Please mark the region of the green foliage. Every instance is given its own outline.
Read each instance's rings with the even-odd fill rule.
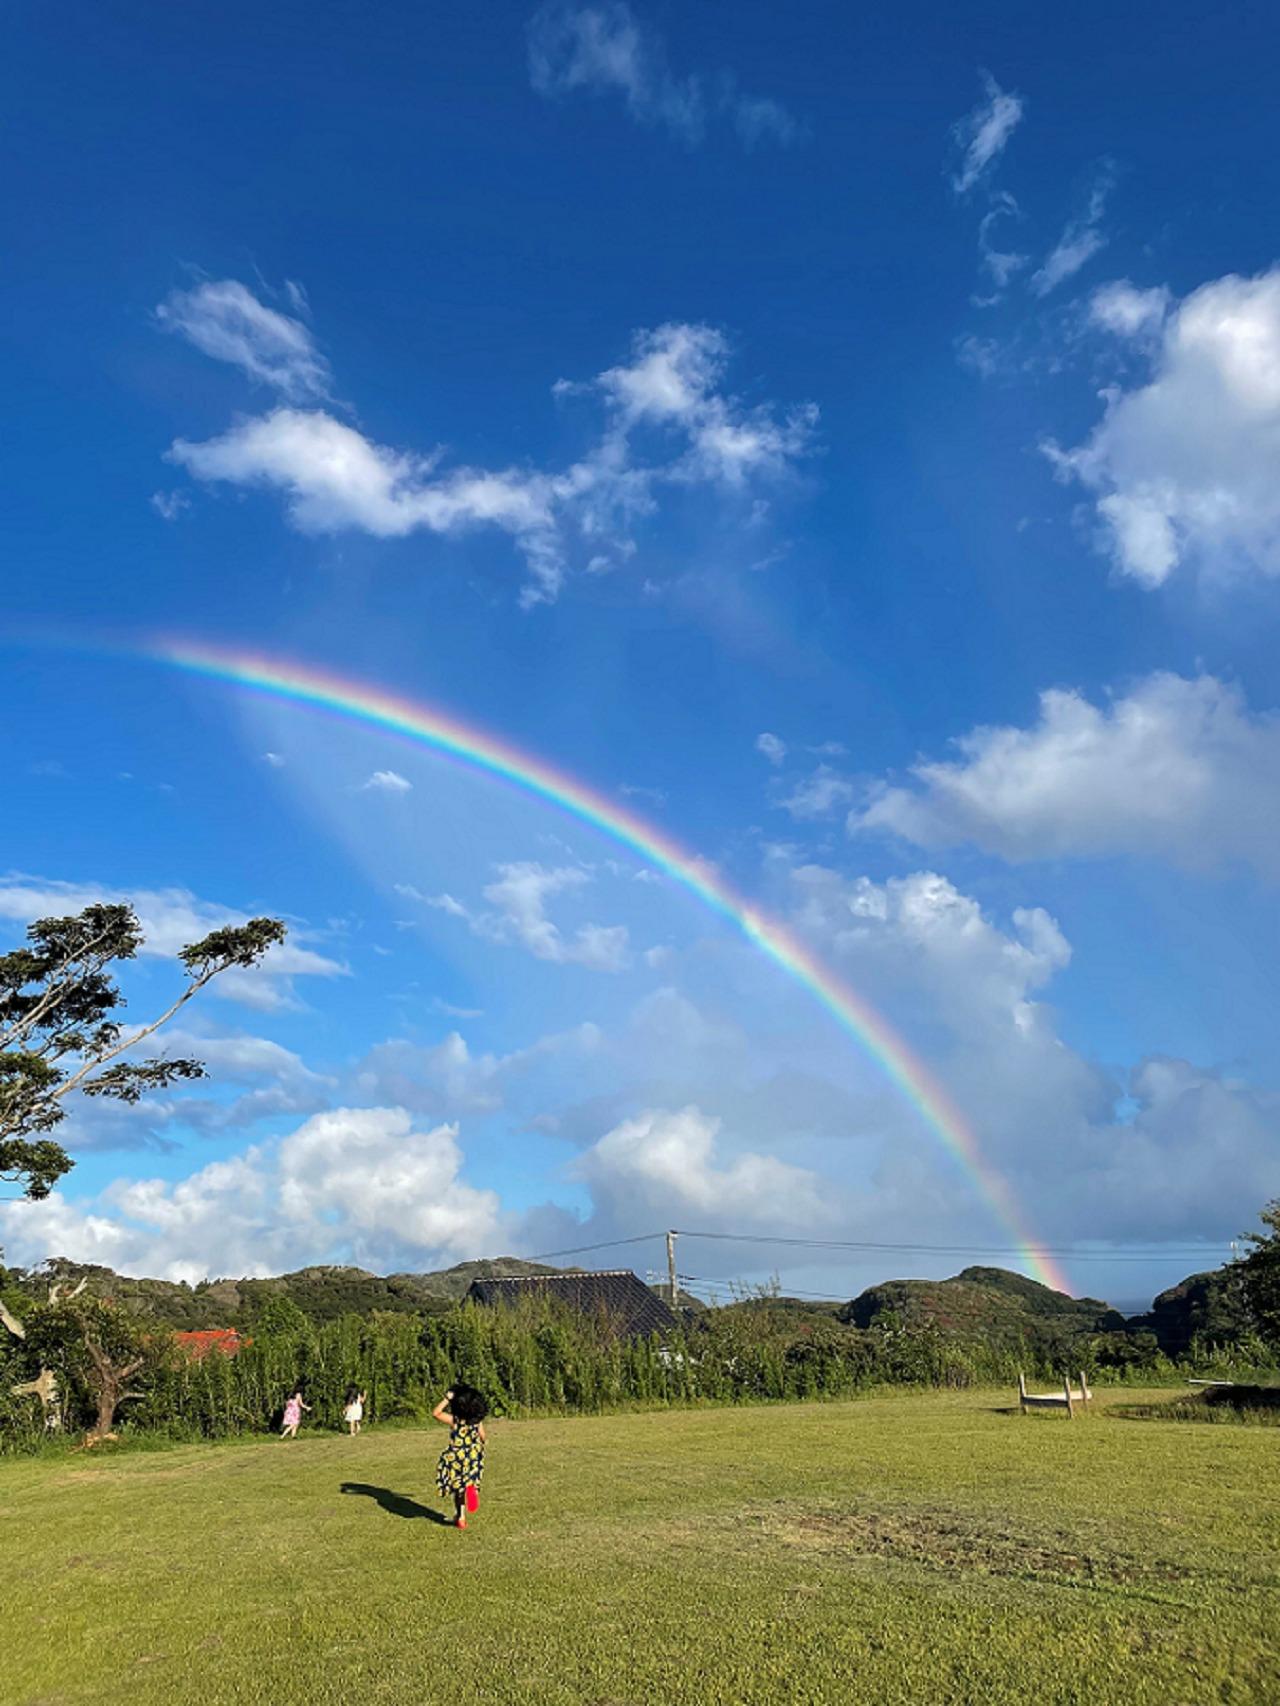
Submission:
[[[1239,1264],[1190,1276],[1156,1296],[1149,1312],[1128,1322],[1131,1331],[1153,1333],[1164,1353],[1175,1357],[1187,1353],[1195,1341],[1223,1343],[1248,1337],[1252,1330],[1252,1317],[1242,1282],[1242,1268]]]
[[[204,1066],[192,1059],[127,1060],[119,1058],[162,1025],[203,986],[226,969],[253,966],[274,945],[284,940],[286,928],[278,919],[256,918],[242,926],[222,927],[179,952],[189,983],[164,1014],[128,1034],[112,1016],[125,1002],[109,968],[134,958],[144,939],[133,908],[122,904],[93,904],[74,916],[39,919],[27,929],[27,946],[0,956],[0,1179],[22,1185],[28,1198],[42,1199],[73,1164],[62,1147],[46,1135],[64,1119],[63,1098],[77,1088],[89,1095],[136,1103],[146,1092],[204,1076]]]
[[[32,1369],[48,1367],[57,1375],[66,1425],[75,1428],[88,1426],[101,1433],[110,1429],[121,1406],[142,1396],[142,1382],[160,1370],[174,1353],[170,1338],[146,1334],[127,1313],[99,1299],[86,1295],[32,1308],[24,1319],[26,1358]]]
[[[985,1344],[993,1351],[1058,1367],[1078,1365],[1080,1352],[1095,1333],[1124,1329],[1124,1318],[1097,1299],[1072,1299],[1024,1276],[993,1268],[971,1267],[944,1281],[891,1281],[868,1289],[839,1313],[841,1318],[866,1329],[890,1317],[896,1325],[918,1328],[933,1327],[947,1335]]]
[[[1245,1296],[1260,1333],[1270,1343],[1280,1349],[1280,1199],[1275,1199],[1261,1212],[1260,1219],[1268,1231],[1264,1234],[1247,1234],[1248,1240],[1252,1246],[1251,1252],[1241,1265],[1241,1275]]]

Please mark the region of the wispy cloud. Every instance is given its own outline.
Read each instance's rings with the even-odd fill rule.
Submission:
[[[534,860],[497,865],[495,879],[482,890],[490,910],[474,910],[447,893],[425,898],[427,905],[466,922],[474,933],[494,942],[521,945],[537,959],[560,964],[578,964],[594,970],[618,972],[630,963],[629,933],[625,926],[581,925],[568,937],[547,914],[548,902],[556,896],[580,889],[591,881],[591,873],[578,866],[550,868]]]
[[[953,127],[953,139],[961,151],[961,164],[952,181],[957,192],[967,194],[984,176],[1002,152],[1024,115],[1024,102],[1018,94],[1002,90],[993,77],[985,71],[981,73],[984,98],[968,115]]]
[[[171,491],[155,491],[150,500],[151,505],[165,521],[174,521],[181,514],[190,507],[190,495],[180,489]]]
[[[801,820],[813,820],[828,816],[838,807],[848,805],[854,797],[853,783],[826,764],[821,764],[807,777],[800,781],[778,803],[795,818]]]
[[[330,393],[329,366],[316,348],[310,329],[300,320],[265,305],[239,280],[206,281],[188,291],[174,291],[156,308],[156,318],[166,330],[180,334],[210,357],[237,365],[253,379],[292,400],[323,399]],[[290,297],[297,306],[306,302],[295,290]]]
[[[1002,191],[992,195],[992,205],[980,222],[978,238],[981,264],[990,279],[995,294],[987,301],[996,302],[1014,275],[1028,264],[1029,257],[1021,252],[996,248],[992,233],[1001,220],[1021,218],[1021,210],[1015,199],[1006,192]]]
[[[575,540],[594,569],[610,555],[622,562],[635,550],[628,527],[654,508],[660,485],[702,485],[732,492],[785,473],[810,446],[818,414],[812,404],[781,411],[769,404],[747,405],[722,388],[729,352],[723,333],[704,325],[672,323],[634,335],[630,360],[585,383],[557,382],[556,395],[592,395],[604,405],[605,421],[598,439],[580,460],[560,470],[440,468],[440,458],[382,446],[325,410],[280,406],[201,443],[176,439],[167,456],[202,481],[271,488],[284,494],[288,517],[297,530],[315,535],[355,529],[385,539],[424,531],[446,536],[488,526],[507,532],[524,555],[530,574],[520,598],[525,607],[554,599],[562,587]],[[214,348],[225,360],[239,357]]]
[[[786,757],[788,748],[785,742],[772,733],[762,732],[755,741],[755,749],[759,752],[774,766],[781,764]]]
[[[1106,167],[1093,187],[1084,216],[1068,223],[1057,243],[1043,264],[1030,278],[1030,288],[1036,296],[1043,297],[1080,271],[1096,253],[1105,246],[1107,239],[1101,228],[1101,221],[1113,182],[1111,171]]]
[[[598,0],[597,4],[580,5],[568,0],[554,0],[536,13],[528,26],[529,68],[534,90],[547,97],[560,97],[582,90],[620,94],[631,117],[641,124],[664,128],[690,145],[702,141],[713,119],[727,122],[748,150],[766,143],[786,146],[801,138],[805,129],[777,99],[741,91],[732,73],[673,75],[661,36],[643,25],[624,0]]]

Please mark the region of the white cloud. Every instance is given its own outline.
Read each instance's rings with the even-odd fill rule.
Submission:
[[[1166,287],[1139,288],[1127,280],[1116,280],[1099,287],[1093,292],[1089,302],[1089,319],[1094,325],[1122,338],[1137,339],[1156,334],[1162,328],[1170,306],[1171,294]]]
[[[388,1040],[371,1049],[357,1069],[356,1084],[362,1099],[405,1106],[412,1112],[431,1116],[492,1113],[504,1106],[513,1085],[541,1064],[569,1058],[578,1068],[600,1048],[600,1032],[595,1025],[586,1022],[566,1032],[555,1033],[505,1055],[486,1052],[476,1055],[459,1032],[454,1030],[438,1044],[424,1046],[402,1038]]]
[[[1085,444],[1067,452],[1050,443],[1044,447],[1061,478],[1078,480],[1094,493],[1108,546],[1120,570],[1150,589],[1161,584],[1183,563],[1219,576],[1249,570],[1269,576],[1280,574],[1280,267],[1254,278],[1228,276],[1201,287],[1168,311],[1146,384],[1104,392],[1105,416]]]
[[[250,376],[293,400],[319,399],[328,396],[330,381],[329,367],[316,348],[310,330],[302,321],[269,308],[237,280],[207,281],[188,291],[174,291],[156,310],[156,318],[165,329],[182,335],[205,354],[240,367]]]
[[[530,79],[536,92],[552,99],[582,90],[620,94],[631,117],[641,124],[662,127],[691,145],[702,139],[712,116],[726,118],[748,150],[768,141],[784,147],[803,136],[803,128],[778,100],[741,92],[733,75],[676,77],[669,69],[664,44],[656,33],[644,27],[624,0],[596,0],[595,4],[577,4],[572,0],[552,0],[533,16],[528,31]]]
[[[953,179],[954,189],[963,194],[972,189],[1000,155],[1023,116],[1024,104],[1019,95],[1002,90],[990,75],[983,71],[982,78],[985,99],[953,127],[953,137],[962,151],[961,166]]]
[[[796,784],[792,791],[779,801],[780,805],[798,820],[812,820],[830,815],[837,807],[848,804],[854,798],[854,789],[851,783],[829,765],[820,764],[808,777]]]
[[[286,764],[286,759],[280,754],[270,751],[262,753],[262,760],[272,768],[283,768]]]
[[[903,983],[925,990],[956,1032],[971,1037],[975,1027],[992,1036],[1044,1034],[1045,1020],[1031,994],[1070,960],[1071,950],[1055,920],[1041,908],[1015,909],[1012,933],[1002,932],[983,912],[978,902],[937,873],[923,871],[879,884],[864,876],[848,880],[823,866],[805,865],[791,872],[797,917],[805,932],[825,943],[838,960],[857,965],[859,986]]]
[[[428,898],[426,904],[466,921],[474,933],[501,944],[517,943],[538,959],[559,964],[575,963],[595,970],[618,972],[630,964],[629,933],[625,925],[605,926],[593,923],[580,924],[568,938],[547,914],[547,902],[555,896],[578,890],[591,881],[591,873],[578,866],[551,868],[534,860],[497,865],[497,878],[483,889],[483,897],[494,910],[477,912],[447,893]]]
[[[402,794],[412,790],[412,784],[398,773],[391,770],[381,770],[373,772],[362,786],[362,791],[376,791],[394,794]]]
[[[1075,692],[1054,689],[1041,695],[1039,721],[1029,728],[981,727],[958,739],[959,760],[915,765],[915,787],[885,787],[849,819],[851,830],[885,829],[928,848],[969,842],[1009,860],[1129,853],[1167,858],[1185,867],[1203,869],[1234,860],[1248,861],[1270,876],[1280,875],[1280,713],[1250,714],[1239,689],[1208,676],[1190,680],[1160,672],[1100,709]]]
[[[780,738],[768,732],[762,732],[756,739],[755,748],[774,766],[781,764],[787,755],[787,746]]]
[[[167,521],[174,521],[181,514],[190,507],[190,495],[180,490],[168,491],[157,491],[153,493],[150,501],[152,506],[161,517]]]
[[[575,1170],[586,1183],[599,1213],[615,1215],[621,1211],[634,1218],[648,1210],[670,1219],[688,1212],[719,1223],[754,1223],[770,1226],[820,1226],[831,1219],[835,1207],[817,1174],[766,1155],[745,1151],[722,1160],[716,1152],[720,1121],[692,1105],[679,1110],[648,1109],[614,1127],[580,1157]]]
[[[801,406],[779,419],[769,404],[750,409],[719,390],[730,351],[724,335],[710,326],[672,323],[634,335],[631,363],[604,371],[595,383],[614,406],[623,433],[640,424],[674,427],[688,437],[688,452],[668,469],[668,477],[689,482],[710,481],[738,487],[754,473],[778,474],[807,449],[818,414],[814,405]]]
[[[632,364],[611,368],[586,387],[559,381],[557,393],[592,392],[605,400],[607,418],[602,434],[583,459],[561,471],[440,469],[440,455],[424,456],[380,445],[324,410],[283,407],[240,422],[218,437],[198,443],[177,439],[166,456],[200,480],[279,490],[294,528],[319,535],[352,529],[389,539],[424,531],[446,536],[490,526],[507,533],[525,556],[530,576],[520,599],[526,606],[554,599],[564,580],[571,536],[577,538],[597,567],[604,552],[625,559],[634,548],[626,526],[653,508],[658,484],[705,484],[738,491],[754,478],[778,478],[808,449],[817,415],[810,405],[780,415],[768,404],[749,407],[718,389],[729,354],[723,336],[710,327],[672,324],[635,335]],[[632,438],[644,429],[660,454],[648,463],[636,459]]]
[[[1085,215],[1067,225],[1054,249],[1030,280],[1030,288],[1035,295],[1043,297],[1081,270],[1108,241],[1099,226],[1112,185],[1110,173],[1105,171],[1092,190]]]
[[[995,294],[984,300],[982,305],[994,305],[1014,274],[1027,265],[1029,256],[1016,251],[1003,251],[995,247],[991,234],[1002,219],[1021,218],[1021,211],[1015,199],[1005,191],[992,194],[990,208],[980,221],[978,237],[981,265],[990,277]]]
[[[627,927],[582,924],[568,942],[544,911],[549,898],[589,882],[589,874],[575,867],[548,868],[537,862],[527,861],[498,866],[498,879],[484,888],[484,898],[497,909],[497,921],[491,926],[501,939],[515,939],[536,957],[558,963],[578,963],[598,970],[619,971],[629,962]]]
[[[8,1248],[19,1260],[38,1261],[52,1254],[107,1264],[121,1272],[192,1281],[219,1275],[254,1276],[327,1260],[352,1260],[384,1268],[457,1260],[495,1249],[501,1223],[497,1196],[465,1184],[455,1125],[418,1131],[406,1109],[382,1107],[333,1109],[313,1116],[277,1144],[258,1146],[231,1160],[215,1162],[182,1180],[118,1180],[87,1208],[56,1192],[42,1204],[0,1204],[0,1225]]]

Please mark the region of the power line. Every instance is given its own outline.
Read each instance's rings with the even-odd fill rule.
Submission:
[[[1001,1247],[829,1240],[760,1234],[740,1234],[676,1229],[680,1237],[823,1250],[844,1250],[877,1253],[1011,1256],[1026,1259],[1028,1255],[1061,1257],[1073,1260],[1124,1261],[1151,1261],[1160,1257],[1192,1260],[1212,1255],[1227,1247],[1227,1241],[1217,1244],[1202,1244],[1191,1248],[1154,1244],[1150,1247],[1118,1246],[1109,1251],[1066,1246]]]
[[[727,1279],[706,1279],[695,1276],[679,1275],[680,1284],[690,1288],[697,1286],[706,1289],[738,1287],[744,1291],[754,1290],[753,1283],[739,1278]],[[796,1297],[845,1303],[851,1299],[844,1294],[830,1294],[789,1287],[779,1294],[780,1298]],[[745,1301],[757,1301],[755,1297],[748,1297]],[[770,1301],[766,1297],[760,1301]]]
[[[527,1261],[542,1261],[554,1258],[592,1252],[644,1243],[660,1239],[665,1235],[662,1231],[574,1248],[541,1253],[521,1258]]]

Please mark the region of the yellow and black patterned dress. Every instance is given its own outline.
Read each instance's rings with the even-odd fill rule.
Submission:
[[[455,1419],[452,1426],[449,1442],[438,1461],[437,1485],[441,1496],[461,1497],[468,1485],[479,1485],[483,1471],[484,1447],[480,1437],[478,1424]]]

